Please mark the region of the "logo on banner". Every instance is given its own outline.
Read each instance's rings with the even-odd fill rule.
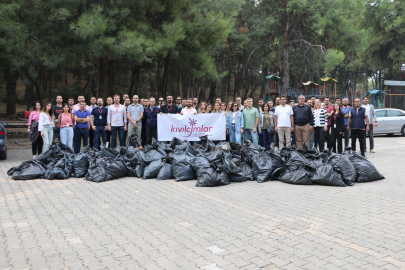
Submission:
[[[189,120],[188,125],[181,126],[171,125],[171,131],[172,133],[176,133],[183,137],[198,137],[203,136],[208,132],[210,132],[213,127],[211,126],[203,126],[205,125],[198,126],[197,124],[197,120],[189,118]]]

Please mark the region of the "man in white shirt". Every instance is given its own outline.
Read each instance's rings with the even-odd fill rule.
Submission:
[[[287,105],[286,104],[286,97],[281,95],[280,100],[280,106],[276,107],[275,112],[274,120],[275,126],[275,130],[278,134],[279,138],[279,148],[283,146],[284,136],[285,136],[287,148],[291,146],[291,134],[294,130],[294,126],[293,111],[291,107]]]
[[[236,103],[238,106],[238,110],[241,111],[245,108],[244,107],[241,103],[241,97],[236,97]]]
[[[192,107],[192,99],[190,98],[188,98],[186,103],[186,107],[182,109],[180,115],[188,115],[197,114],[197,113],[196,109]]]

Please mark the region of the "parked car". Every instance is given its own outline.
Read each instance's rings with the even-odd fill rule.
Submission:
[[[7,133],[5,127],[7,124],[0,121],[0,160],[4,160],[7,159]]]
[[[376,109],[376,115],[378,122],[378,127],[374,127],[373,134],[387,134],[392,135],[395,133],[401,133],[405,137],[405,111],[397,109],[389,108],[384,109]]]

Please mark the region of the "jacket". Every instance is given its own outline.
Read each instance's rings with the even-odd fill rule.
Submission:
[[[241,130],[244,126],[244,122],[243,115],[240,111],[238,111],[235,117],[235,133],[239,134]],[[233,117],[233,113],[231,112],[229,112],[226,116],[226,123],[227,129],[231,129]]]
[[[344,116],[346,115],[341,112],[340,112],[337,114],[336,121],[334,119],[334,114],[332,114],[331,119],[331,128],[333,129],[335,123],[336,125],[337,132],[342,132],[344,131],[344,127],[345,121],[344,122],[345,117]]]
[[[39,136],[38,126],[38,122],[34,120],[32,120],[31,123],[31,131],[28,136],[28,137],[32,143],[36,142],[36,141],[40,135]]]
[[[351,129],[365,129],[366,124],[365,123],[366,110],[365,108],[360,106],[358,110],[354,107],[351,108],[350,113],[350,117],[351,121],[350,126]]]
[[[369,106],[369,123],[370,125],[374,124],[375,118],[376,120],[376,115],[374,106],[372,104],[368,104]],[[364,106],[363,104],[362,106]]]
[[[144,112],[146,116],[146,127],[147,129],[156,127],[157,125],[157,116],[160,112],[160,108],[156,107],[156,106],[152,108],[150,106],[146,108]]]
[[[259,126],[258,126],[260,130],[263,126],[264,122],[263,123],[264,119],[264,113],[263,111],[259,111]],[[269,113],[270,113],[271,125],[272,126],[274,126],[274,114],[271,110]]]
[[[316,122],[316,109],[312,110],[313,118],[314,127],[323,127],[327,125],[328,123],[328,117],[327,112],[325,108],[321,108],[319,113],[320,121],[320,125],[317,125]]]

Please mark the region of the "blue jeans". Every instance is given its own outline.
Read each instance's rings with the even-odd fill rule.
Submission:
[[[253,143],[255,148],[258,149],[258,134],[256,130],[256,133],[253,133],[253,129],[244,129],[244,132],[245,140],[251,140]]]
[[[82,137],[83,139],[83,147],[87,146],[88,144],[89,129],[87,128],[77,128],[76,126],[74,133],[74,151],[76,154],[80,152]]]
[[[49,125],[44,125],[42,130],[43,136],[43,152],[45,152],[50,149],[49,148],[52,143],[53,139],[53,127],[52,127]]]
[[[111,148],[116,148],[116,143],[117,133],[118,133],[120,144],[120,146],[124,146],[125,148],[124,130],[124,126],[113,126],[115,127],[111,127]]]
[[[229,131],[229,136],[230,142],[235,142],[235,141],[240,144],[242,144],[241,141],[241,133],[236,133],[235,126],[236,125],[231,125],[231,127]]]
[[[94,138],[94,147],[95,149],[99,149],[100,136],[101,134],[103,145],[104,146],[105,146],[107,141],[107,133],[105,129],[105,126],[96,126],[96,131],[93,130]]]
[[[73,135],[74,134],[73,127],[69,126],[71,127],[64,127],[60,129],[60,142],[64,144],[69,148],[72,149]]]
[[[261,129],[261,142],[262,142],[261,146],[265,148],[271,147],[272,142],[273,144],[274,134],[270,134],[268,133],[266,127],[265,129]]]
[[[349,131],[347,129],[347,125],[344,125],[344,129],[343,133],[344,133],[345,144],[345,148],[349,147]]]
[[[59,128],[55,126],[54,128],[53,126],[53,140],[54,142],[57,136],[59,142],[61,141],[60,134],[60,130]]]
[[[309,148],[311,150],[313,149],[315,140],[315,135],[313,131],[310,131],[310,135]]]

